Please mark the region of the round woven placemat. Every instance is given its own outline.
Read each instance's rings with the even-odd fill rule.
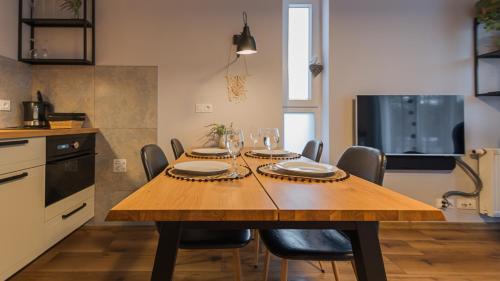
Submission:
[[[166,168],[165,174],[170,177],[175,179],[180,180],[195,182],[220,182],[237,180],[245,178],[252,174],[251,170],[247,166],[238,165],[238,175],[234,175],[232,171],[229,171],[222,174],[209,176],[193,175],[186,174],[182,173],[177,173],[173,167]]]
[[[314,182],[323,183],[327,182],[328,183],[344,181],[350,177],[350,175],[348,172],[339,169],[333,176],[323,178],[300,176],[288,175],[282,174],[276,171],[270,169],[271,164],[265,164],[257,167],[257,171],[259,174],[273,178],[278,179],[293,181],[300,182]]]
[[[275,160],[290,160],[297,159],[301,158],[301,154],[295,153],[291,153],[287,156],[273,156],[272,159]],[[270,159],[270,157],[257,155],[251,152],[252,151],[247,151],[245,154],[245,156],[252,158],[261,159],[266,159],[266,160]]]
[[[231,157],[232,156],[228,153],[229,154],[219,155],[202,155],[194,154],[191,152],[185,152],[185,155],[190,158],[199,159],[230,159]]]

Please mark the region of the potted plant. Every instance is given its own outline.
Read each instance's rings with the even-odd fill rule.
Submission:
[[[205,126],[210,129],[206,135],[206,136],[211,142],[216,143],[217,143],[220,148],[225,148],[224,138],[223,137],[226,132],[232,128],[232,123],[228,126],[224,124],[219,124],[215,123]]]
[[[476,4],[476,16],[479,23],[483,24],[485,29],[492,32],[496,31],[500,31],[500,0],[479,0]],[[500,47],[500,39],[496,39],[496,43]]]
[[[80,9],[82,6],[82,0],[61,0],[60,9],[63,10],[73,13],[74,18],[77,19],[80,17]]]

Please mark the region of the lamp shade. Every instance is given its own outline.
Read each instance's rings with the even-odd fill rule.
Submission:
[[[257,51],[256,42],[254,38],[251,34],[249,26],[247,25],[246,18],[246,13],[244,13],[244,28],[242,33],[238,36],[236,41],[237,49],[236,53],[240,55],[248,55],[257,53]]]
[[[257,53],[257,49],[255,40],[253,36],[251,36],[250,30],[249,26],[245,25],[243,32],[241,34],[238,39],[237,44],[237,49],[236,53],[242,55],[246,55],[253,54]]]

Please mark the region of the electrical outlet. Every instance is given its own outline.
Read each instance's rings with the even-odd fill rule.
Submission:
[[[449,198],[447,199],[449,204],[448,206],[445,206],[443,199],[444,198],[438,198],[436,199],[435,200],[435,207],[438,208],[455,208],[455,200]]]
[[[127,160],[125,159],[114,159],[113,162],[113,172],[116,173],[126,173],[127,171]]]
[[[196,104],[195,107],[195,112],[198,113],[212,113],[213,111],[213,105],[211,104]]]
[[[477,209],[477,203],[476,199],[472,198],[459,198],[456,200],[457,202],[456,208],[461,209],[473,210]]]
[[[11,101],[9,100],[0,100],[0,111],[11,111]]]

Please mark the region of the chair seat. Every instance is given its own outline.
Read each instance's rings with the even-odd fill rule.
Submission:
[[[329,229],[320,230],[312,229],[314,230],[290,229],[272,229],[270,230],[260,230],[261,239],[262,239],[271,253],[281,258],[296,260],[315,260],[319,261],[338,260],[351,260],[353,257],[351,244],[349,240],[345,235],[338,231]]]
[[[182,233],[180,244],[180,249],[223,249],[240,248],[245,246],[251,241],[251,233],[249,229],[239,230],[213,230],[191,229],[185,229]]]

